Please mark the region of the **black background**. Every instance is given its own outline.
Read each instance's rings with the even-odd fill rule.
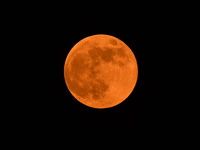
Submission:
[[[100,149],[109,149],[120,148],[126,150],[132,149],[136,147],[154,147],[159,146],[164,147],[174,142],[172,139],[175,134],[171,135],[174,125],[175,118],[174,111],[175,98],[178,93],[175,89],[174,79],[177,79],[175,72],[176,66],[175,61],[177,60],[176,53],[174,49],[172,32],[174,27],[172,23],[165,14],[155,16],[140,14],[135,15],[129,12],[130,16],[117,15],[113,17],[114,12],[110,15],[94,14],[90,13],[87,15],[70,15],[70,12],[55,13],[46,13],[45,12],[38,14],[32,13],[25,15],[21,18],[14,17],[12,21],[18,23],[13,30],[14,33],[20,34],[19,41],[16,46],[19,50],[21,45],[23,50],[17,52],[24,56],[15,64],[19,67],[16,69],[18,80],[14,87],[17,92],[15,93],[17,98],[11,100],[5,104],[2,115],[5,124],[12,133],[14,139],[21,141],[15,143],[20,144],[25,143],[29,146],[60,147],[77,149],[79,145],[85,148]],[[86,37],[95,34],[106,34],[114,36],[125,42],[132,50],[136,57],[139,71],[137,84],[134,90],[128,98],[121,104],[111,108],[105,109],[96,109],[85,106],[78,102],[69,92],[65,84],[63,71],[65,60],[69,51],[77,42]],[[17,89],[18,85],[22,86],[19,91]]]

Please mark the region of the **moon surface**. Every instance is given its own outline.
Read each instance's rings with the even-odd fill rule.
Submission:
[[[122,41],[114,36],[102,34],[98,34],[96,35],[88,36],[77,43],[70,51],[67,56],[64,67],[64,77],[67,87],[72,95],[80,102],[85,105],[90,107],[97,108],[107,108],[112,107],[119,104],[125,100],[129,96],[133,90],[136,84],[138,76],[138,69],[137,62],[135,56],[130,48]]]

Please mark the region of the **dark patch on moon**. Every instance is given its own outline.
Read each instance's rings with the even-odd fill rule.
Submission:
[[[71,63],[71,68],[72,74],[78,78],[80,75],[80,74],[84,73],[87,68],[88,68],[89,64],[88,56],[85,54],[80,54],[82,53],[75,55],[74,58]]]
[[[70,90],[72,91],[77,95],[84,98],[88,95],[88,92],[86,88],[84,88],[85,84],[86,83],[82,82],[83,79],[81,77],[86,71],[89,66],[88,56],[84,54],[78,53],[80,54],[75,55],[71,63],[71,67],[70,71],[68,67],[66,70],[66,76],[68,75],[72,78],[66,77],[67,85],[68,85]]]
[[[101,98],[105,95],[105,91],[107,91],[109,87],[104,81],[96,78],[100,71],[97,66],[99,66],[102,60],[100,60],[100,57],[103,56],[104,53],[102,49],[98,48],[93,48],[88,51],[88,55],[80,53],[79,53],[76,55],[74,57],[71,63],[71,70],[68,72],[67,70],[67,74],[69,74],[71,78],[72,79],[66,78],[70,90],[74,92],[77,96],[79,96],[83,98],[88,98],[89,94],[91,94],[93,99],[96,100],[100,99]],[[87,74],[86,78],[80,78],[85,74]],[[107,54],[111,54],[107,52],[106,54]],[[110,58],[111,55],[109,55]]]
[[[124,67],[126,65],[121,61],[117,61],[117,65],[121,67]]]
[[[105,48],[104,53],[103,51],[102,59],[107,62],[109,62],[113,61],[113,56],[115,55],[115,51],[113,49],[109,48]]]
[[[110,38],[109,43],[113,45],[117,45],[117,41],[115,39],[111,39]]]
[[[100,56],[104,53],[103,52],[101,48],[97,48],[96,47],[92,48],[89,50],[88,51],[89,56],[93,59],[95,59],[99,57],[102,57]]]
[[[94,81],[91,86],[92,86],[92,88],[90,92],[92,93],[92,95],[93,99],[98,100],[100,98],[104,97],[104,93],[108,90],[109,86],[106,84],[105,83],[103,80],[98,79],[94,80]]]
[[[125,48],[120,48],[116,49],[116,51],[117,55],[123,58],[124,57],[126,57],[126,53],[124,49]]]

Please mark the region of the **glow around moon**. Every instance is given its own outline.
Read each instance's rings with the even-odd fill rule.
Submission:
[[[65,62],[64,69],[64,76],[66,84],[71,94],[81,103],[90,107],[97,108],[107,108],[112,107],[119,104],[123,101],[130,95],[134,88],[136,84],[138,76],[138,68],[136,59],[131,49],[122,41],[115,37],[109,35],[100,34],[87,37],[78,42],[69,52]]]

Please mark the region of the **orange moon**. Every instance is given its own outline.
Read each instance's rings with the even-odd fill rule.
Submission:
[[[138,76],[138,67],[137,62],[135,56],[130,48],[122,41],[114,36],[102,34],[98,34],[96,35],[88,36],[77,43],[70,51],[67,56],[64,67],[64,77],[67,87],[72,95],[80,102],[85,105],[90,107],[102,109],[112,107],[119,104],[125,100],[129,96],[133,90],[136,84]]]

